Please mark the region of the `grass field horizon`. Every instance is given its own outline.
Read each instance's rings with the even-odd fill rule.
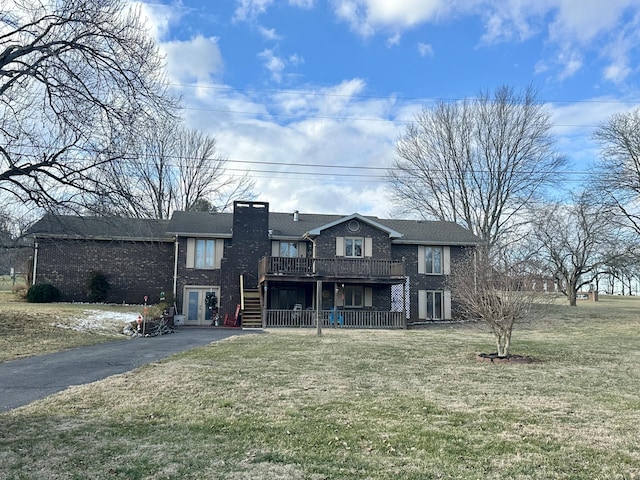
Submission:
[[[515,327],[512,353],[534,356],[535,364],[495,365],[475,361],[476,354],[494,350],[493,338],[486,331],[467,325],[441,325],[409,331],[325,330],[320,338],[311,330],[270,330],[267,334],[238,337],[193,350],[96,383],[76,387],[0,416],[0,479],[126,478],[131,479],[427,479],[431,478],[492,479],[640,479],[640,398],[637,393],[640,377],[640,298],[603,296],[598,303],[580,303],[577,308],[555,305],[544,319]]]

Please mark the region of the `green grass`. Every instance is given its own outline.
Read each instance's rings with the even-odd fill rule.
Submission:
[[[412,331],[352,331],[326,330],[319,339],[312,330],[274,330],[266,334],[238,337],[191,351],[128,373],[67,391],[0,416],[0,479],[64,478],[127,479],[429,479],[434,478],[489,479],[640,479],[640,336],[640,299],[605,296],[598,304],[581,303],[577,309],[555,306],[544,321],[524,326],[514,333],[513,353],[535,356],[535,364],[498,365],[476,362],[475,354],[492,350],[493,340],[486,332],[467,326],[444,326]]]

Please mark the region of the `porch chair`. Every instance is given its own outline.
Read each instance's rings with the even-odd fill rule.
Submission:
[[[237,304],[235,315],[231,315],[227,313],[225,314],[224,321],[224,326],[227,327],[234,327],[238,326],[238,319],[241,306],[240,304]]]

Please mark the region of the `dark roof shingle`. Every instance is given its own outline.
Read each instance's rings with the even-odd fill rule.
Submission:
[[[233,213],[212,213],[179,211],[174,213],[171,220],[134,219],[130,218],[61,216],[46,215],[30,229],[30,233],[37,235],[86,238],[110,238],[167,239],[174,235],[215,236],[228,238],[232,236]],[[414,220],[382,219],[375,217],[361,217],[403,234],[400,238],[393,240],[399,243],[423,243],[461,245],[479,244],[479,239],[468,230],[453,222]],[[349,215],[308,214],[299,213],[295,222],[293,214],[287,213],[269,212],[269,226],[274,238],[289,239],[301,239],[305,233],[348,217]]]

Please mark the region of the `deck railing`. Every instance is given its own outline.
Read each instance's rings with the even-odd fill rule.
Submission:
[[[376,278],[404,277],[405,273],[404,262],[395,260],[383,260],[367,258],[320,258],[298,257],[263,257],[260,262],[259,269],[259,275],[308,276]]]
[[[374,329],[400,329],[405,328],[405,320],[403,312],[375,311],[346,311],[322,310],[321,314],[323,327]],[[316,327],[316,311],[310,310],[278,310],[268,309],[266,313],[266,328],[288,327],[303,328],[309,328]]]

